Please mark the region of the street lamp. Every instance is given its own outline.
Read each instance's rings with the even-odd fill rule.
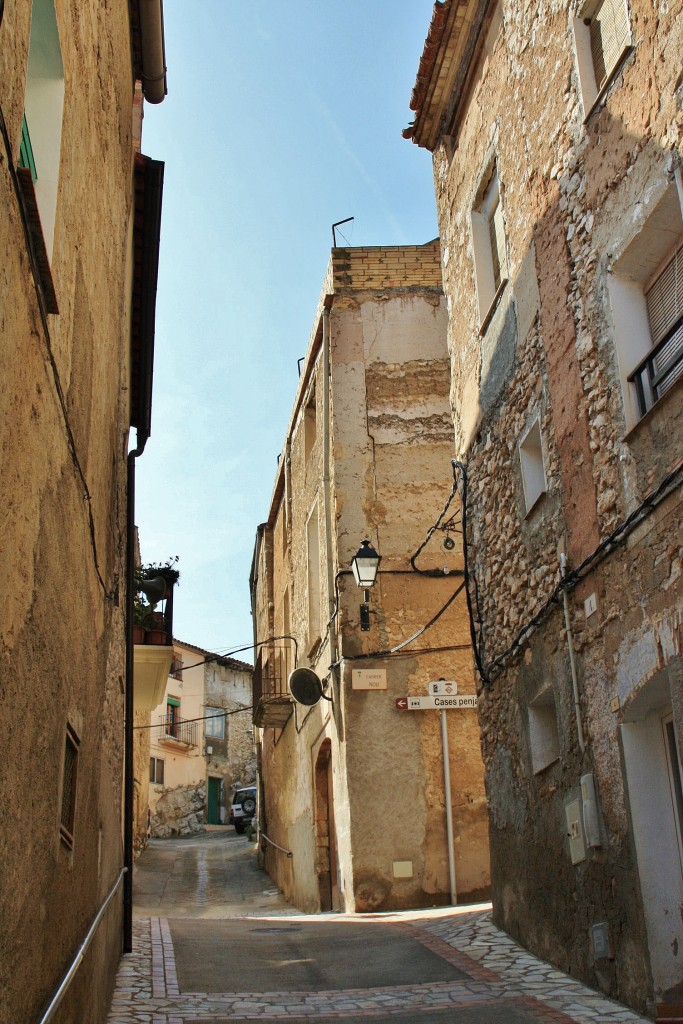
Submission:
[[[356,584],[364,590],[364,601],[360,606],[360,622],[362,631],[370,630],[369,607],[369,588],[374,585],[378,571],[381,557],[371,545],[368,540],[364,540],[360,548],[353,558],[351,564]]]

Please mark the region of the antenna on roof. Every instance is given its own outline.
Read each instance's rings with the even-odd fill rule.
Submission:
[[[332,226],[333,244],[334,249],[337,247],[336,232],[336,228],[346,223],[351,222],[356,218],[350,217],[335,223],[334,222]]]

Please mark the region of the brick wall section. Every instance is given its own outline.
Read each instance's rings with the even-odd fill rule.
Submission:
[[[406,246],[385,246],[333,249],[332,254],[333,287],[335,293],[370,290],[429,288],[442,289],[442,282],[439,240],[435,240],[424,245]]]

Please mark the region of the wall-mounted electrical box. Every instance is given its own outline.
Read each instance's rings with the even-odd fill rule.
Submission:
[[[577,864],[586,859],[586,849],[581,814],[581,808],[580,801],[577,799],[567,804],[565,808],[567,832],[570,854],[572,864]]]

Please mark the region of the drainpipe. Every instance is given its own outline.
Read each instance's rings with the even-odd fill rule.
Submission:
[[[144,98],[149,102],[155,104],[161,103],[167,94],[167,85],[162,0],[139,0],[139,13],[142,59],[142,81]]]
[[[330,649],[330,664],[335,664],[337,660],[337,639],[334,562],[333,547],[333,519],[331,503],[330,460],[330,345],[329,308],[325,307],[322,314],[323,320],[323,338],[322,342],[323,352],[322,368],[323,386],[323,489],[325,516],[328,605],[328,630]]]
[[[134,544],[135,522],[135,461],[143,452],[148,438],[144,433],[141,440],[138,434],[137,447],[128,454],[127,463],[127,533],[126,556],[126,600],[125,637],[126,647],[125,672],[124,790],[124,867],[126,871],[123,881],[123,953],[132,953],[133,883],[133,828],[134,806],[134,729],[133,626],[133,583],[135,548]]]
[[[585,740],[582,721],[574,647],[567,590],[563,587],[563,600],[564,616],[570,662],[570,667],[572,680],[573,696],[577,730],[579,746],[582,755],[585,750]],[[566,555],[563,551],[560,555],[560,567],[562,579],[566,577],[567,567]]]

